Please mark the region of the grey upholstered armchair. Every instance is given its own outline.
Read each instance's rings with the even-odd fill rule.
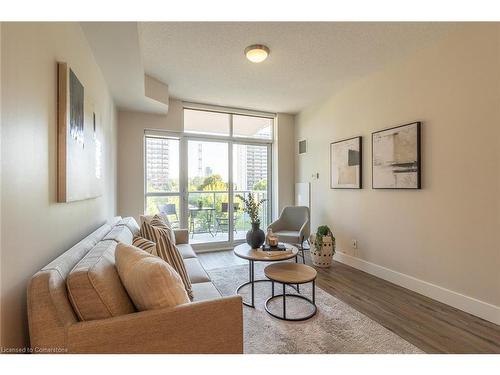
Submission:
[[[299,249],[304,263],[305,263],[303,244],[304,240],[308,240],[310,233],[310,212],[308,207],[304,206],[285,206],[283,209],[278,219],[269,225],[268,228],[271,228],[274,234],[278,236],[279,241],[299,245]]]

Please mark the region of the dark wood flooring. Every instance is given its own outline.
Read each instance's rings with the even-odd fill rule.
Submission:
[[[494,324],[419,294],[338,262],[334,262],[331,268],[325,269],[317,268],[318,273],[317,284],[320,288],[346,303],[427,353],[500,353],[500,326]],[[248,263],[237,257],[230,251],[199,253],[199,258],[206,270],[244,264]],[[310,263],[306,252],[307,263]]]

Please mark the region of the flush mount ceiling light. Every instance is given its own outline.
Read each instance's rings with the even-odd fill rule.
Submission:
[[[248,46],[245,50],[245,54],[248,60],[249,60],[254,63],[259,63],[265,60],[268,56],[270,51],[268,47],[264,45],[259,44],[255,44],[255,45]]]

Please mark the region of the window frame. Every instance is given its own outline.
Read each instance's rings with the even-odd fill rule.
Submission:
[[[229,135],[217,135],[186,131],[180,132],[172,132],[155,129],[145,129],[143,138],[144,176],[144,213],[147,214],[147,198],[153,196],[160,197],[179,196],[179,208],[181,225],[185,225],[187,221],[186,211],[188,190],[187,183],[187,165],[188,161],[187,150],[188,140],[222,141],[228,143],[229,188],[228,190],[230,215],[232,215],[232,202],[234,197],[233,154],[233,144],[267,146],[267,219],[270,224],[272,219],[274,198],[272,191],[274,185],[273,176],[273,167],[275,163],[274,147],[275,143],[276,114],[246,110],[189,103],[183,103],[182,114],[182,121],[184,126],[184,110],[191,110],[224,113],[229,115]],[[148,137],[175,139],[179,141],[179,192],[147,192],[147,142]],[[271,135],[269,139],[261,138],[234,136],[233,127],[233,115],[240,115],[263,118],[272,120],[271,127]],[[227,241],[209,242],[192,246],[196,249],[213,250],[227,248],[236,244],[244,242],[244,240],[235,240],[231,228]]]

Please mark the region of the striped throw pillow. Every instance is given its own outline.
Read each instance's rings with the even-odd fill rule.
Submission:
[[[135,236],[133,239],[132,245],[141,249],[153,255],[157,255],[156,247],[156,243],[145,238],[139,236]]]
[[[178,249],[172,242],[167,229],[162,228],[158,226],[154,226],[147,222],[143,222],[140,232],[140,235],[145,238],[156,243],[156,247],[157,255],[171,265],[180,276],[190,299],[193,300],[193,293],[191,283],[182,257]]]
[[[169,237],[171,241],[174,245],[176,244],[175,235],[175,234],[168,221],[163,220],[162,216],[156,215],[155,215],[150,222],[151,225],[157,227],[164,229],[168,232]]]

